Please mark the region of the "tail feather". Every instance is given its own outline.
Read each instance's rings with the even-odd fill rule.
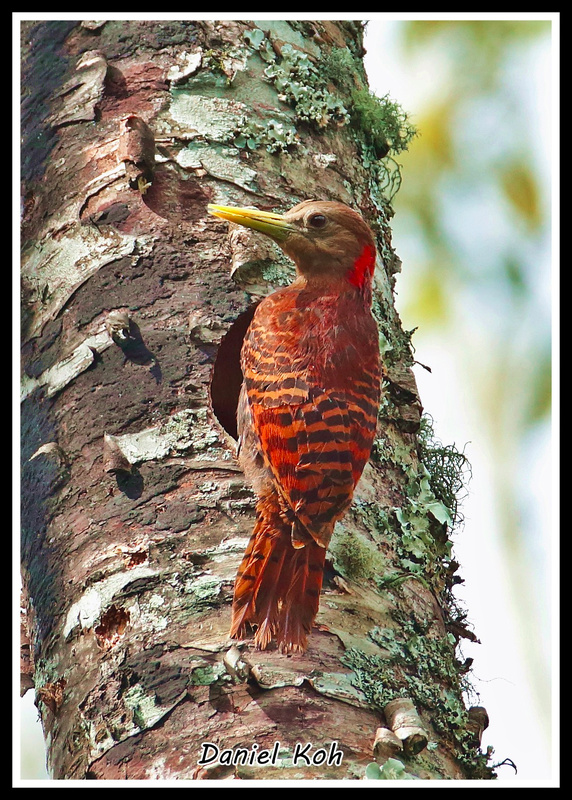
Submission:
[[[235,582],[232,620],[230,634],[231,638],[243,638],[249,626],[256,626],[255,643],[259,649],[266,649],[274,637],[283,652],[302,652],[306,649],[307,638],[318,610],[326,550],[309,537],[306,545],[294,547],[292,541],[292,524],[286,521],[277,504],[261,500],[257,506],[258,518]]]
[[[295,651],[303,652],[307,645],[307,639],[318,610],[323,577],[326,549],[318,545],[313,540],[302,549],[294,550],[290,565],[291,577],[289,581],[289,587],[282,605],[279,618],[277,639],[282,650],[286,652]]]
[[[278,511],[271,504],[260,501],[257,507],[257,521],[237,574],[234,590],[233,611],[230,636],[240,638],[245,636],[249,624],[261,625],[263,620],[273,628],[277,622],[277,601],[274,597],[286,552],[282,535],[284,524]]]

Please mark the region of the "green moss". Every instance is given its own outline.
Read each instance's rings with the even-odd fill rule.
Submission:
[[[333,47],[329,52],[324,55],[323,62],[324,72],[328,79],[334,83],[343,93],[350,95],[358,87],[366,85],[367,79],[361,58],[356,58],[348,48],[343,48]]]
[[[151,727],[160,719],[165,715],[165,709],[158,705],[155,693],[147,693],[141,684],[136,684],[123,693],[123,701],[126,707],[131,710],[133,718],[133,723],[141,730],[145,730]]]
[[[347,48],[333,48],[324,59],[325,74],[343,91],[349,95],[350,101],[348,105],[352,127],[362,135],[365,142],[373,151],[377,159],[382,159],[390,153],[397,154],[407,149],[410,142],[417,132],[408,115],[399,104],[386,95],[380,98],[368,88],[361,59],[356,59]]]
[[[386,569],[385,560],[375,544],[356,532],[346,530],[340,523],[336,528],[329,550],[334,562],[335,566],[344,577],[355,580],[373,579],[376,575],[383,574]]]
[[[407,619],[400,619],[401,629],[398,637],[395,629],[374,627],[369,634],[370,638],[382,648],[390,653],[390,658],[397,663],[408,666],[412,672],[405,678],[409,688],[408,679],[412,678],[423,683],[432,681],[436,678],[452,686],[458,685],[458,676],[454,658],[455,638],[450,634],[443,637],[435,638],[428,635],[431,622]]]
[[[378,158],[382,158],[390,152],[397,154],[407,149],[410,142],[416,134],[416,130],[409,120],[408,116],[401,106],[386,95],[380,98],[364,87],[352,92],[352,101],[351,112],[352,124],[362,132],[365,140],[373,149]]]

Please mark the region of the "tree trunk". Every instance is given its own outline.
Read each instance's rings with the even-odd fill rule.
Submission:
[[[408,333],[402,331],[393,303],[393,279],[401,264],[391,248],[389,199],[400,175],[388,152],[397,152],[405,123],[397,108],[369,96],[362,64],[362,25],[354,22],[88,21],[23,23],[22,174],[22,564],[26,623],[33,681],[46,738],[50,773],[57,779],[363,778],[369,763],[369,777],[480,778],[494,775],[478,745],[486,713],[465,708],[466,669],[455,653],[460,637],[471,635],[451,593],[457,579],[448,536],[456,515],[456,499],[463,456],[433,443],[416,393]],[[233,581],[254,522],[254,499],[235,461],[235,412],[240,382],[239,349],[257,299],[292,277],[292,266],[275,247],[248,230],[232,231],[206,213],[207,202],[284,210],[308,198],[340,200],[360,210],[376,232],[379,250],[374,303],[384,358],[384,394],[376,443],[349,514],[337,526],[330,550],[320,610],[307,653],[288,657],[228,640]]]

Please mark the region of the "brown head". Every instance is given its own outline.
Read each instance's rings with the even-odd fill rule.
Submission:
[[[342,203],[330,201],[304,201],[291,209],[283,215],[247,208],[236,208],[214,205],[208,205],[209,213],[221,218],[259,231],[273,239],[296,264],[299,275],[303,276],[309,284],[339,283],[341,279],[369,295],[375,264],[376,251],[374,239],[371,231],[359,213]]]

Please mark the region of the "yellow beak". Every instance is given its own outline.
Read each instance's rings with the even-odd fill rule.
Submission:
[[[287,238],[289,234],[294,228],[283,215],[249,208],[236,208],[209,204],[207,208],[209,213],[220,218],[261,232],[275,240],[281,241]]]

